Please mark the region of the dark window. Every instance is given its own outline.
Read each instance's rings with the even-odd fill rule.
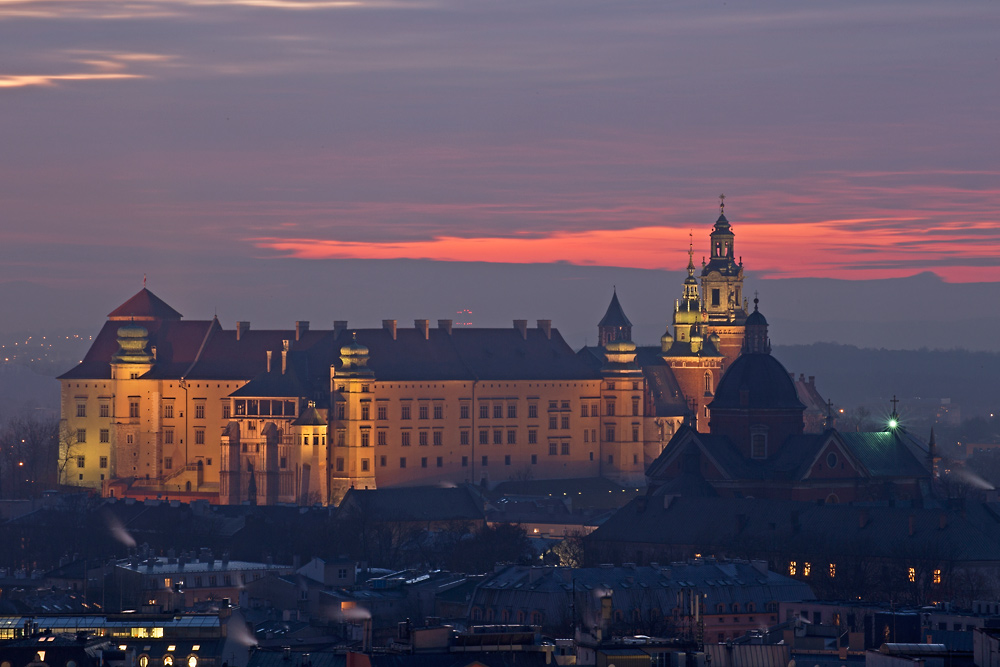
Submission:
[[[714,287],[711,292],[711,300],[713,306],[719,306],[721,302],[720,293],[720,289]]]
[[[379,404],[377,407],[377,420],[387,420],[387,405],[383,404]]]
[[[460,407],[460,419],[469,419],[469,404],[462,404]]]
[[[410,410],[411,412],[411,405],[405,403],[401,405],[401,419],[405,420],[409,420],[411,417]]]
[[[505,455],[505,465],[511,465],[511,456],[509,455]]]
[[[86,418],[86,405],[83,403],[78,403],[76,406],[76,417],[81,418]]]
[[[479,411],[479,418],[483,419],[487,419],[489,415],[489,406],[485,403],[481,403]]]
[[[528,444],[536,444],[537,440],[537,431],[534,429],[529,429],[528,434]]]
[[[429,419],[429,409],[427,405],[419,405],[419,419],[424,420]]]
[[[195,408],[195,419],[205,419],[205,403],[196,403]]]
[[[403,431],[401,434],[401,446],[410,446],[411,442],[410,441],[410,431]]]
[[[437,420],[443,419],[443,405],[435,404],[433,408],[433,418]]]
[[[510,419],[515,419],[517,416],[517,408],[516,404],[508,404],[507,409],[507,417]]]
[[[427,431],[420,431],[418,435],[418,444],[421,446],[428,446],[428,438]]]
[[[538,413],[537,404],[531,404],[528,408],[528,418],[534,419],[538,417]]]
[[[443,443],[443,433],[440,431],[433,431],[433,445],[437,446],[441,446]]]

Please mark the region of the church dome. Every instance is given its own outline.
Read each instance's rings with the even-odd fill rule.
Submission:
[[[768,324],[766,319],[756,306],[758,299],[755,298],[755,309],[747,318],[745,322],[745,326],[767,326]]]
[[[608,343],[605,347],[606,352],[612,354],[623,354],[634,353],[636,350],[636,346],[633,342],[625,340],[616,340]]]
[[[710,410],[727,409],[791,409],[804,410],[805,406],[799,401],[795,386],[788,372],[780,362],[768,353],[745,353],[736,359],[725,373],[717,386],[713,402],[709,406]]]

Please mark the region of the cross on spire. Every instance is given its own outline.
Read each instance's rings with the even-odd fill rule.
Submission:
[[[897,413],[896,412],[896,411],[898,400],[895,394],[891,400],[891,402],[893,406],[893,414]]]
[[[720,206],[720,213],[724,215],[725,198],[727,197],[723,194],[719,194]]]

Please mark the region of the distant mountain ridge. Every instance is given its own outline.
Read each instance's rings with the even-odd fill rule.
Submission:
[[[151,276],[149,288],[189,319],[209,319],[217,312],[224,327],[232,328],[236,320],[249,320],[255,328],[293,328],[295,320],[310,320],[315,328],[330,328],[334,319],[349,320],[349,326],[378,326],[382,319],[398,319],[401,326],[412,326],[412,319],[471,321],[474,326],[510,326],[513,319],[550,319],[574,348],[596,341],[596,328],[615,286],[625,312],[634,325],[633,336],[637,343],[657,345],[681,293],[684,272],[559,264],[528,264],[448,263],[419,260],[262,260],[268,280],[249,282],[243,274],[221,271],[195,285],[186,273]],[[1000,283],[947,284],[931,272],[898,279],[853,281],[821,278],[785,279],[760,278],[748,271],[744,294],[750,299],[759,292],[761,309],[770,322],[772,341],[784,345],[831,342],[883,349],[959,348],[1000,352],[1000,312]],[[0,283],[0,332],[53,330],[95,334],[109,313],[141,288],[141,283],[126,285],[108,278],[95,278],[95,285],[56,287],[21,281]]]

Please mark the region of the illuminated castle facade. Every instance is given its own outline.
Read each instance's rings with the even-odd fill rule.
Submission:
[[[522,319],[505,329],[453,327],[451,320],[416,320],[412,329],[386,319],[379,328],[354,329],[337,320],[331,330],[313,330],[305,321],[288,330],[253,330],[246,321],[226,330],[216,319],[191,322],[145,288],[111,313],[82,363],[62,376],[61,481],[118,496],[200,498],[224,504],[338,503],[349,488],[464,482],[492,484],[507,480],[606,477],[623,484],[641,484],[646,469],[684,422],[705,430],[709,406],[723,371],[739,356],[747,317],[742,263],[735,260],[734,233],[722,214],[712,229],[710,261],[703,262],[699,292],[692,245],[682,294],[659,347],[637,347],[631,340],[631,325],[615,294],[599,327],[600,346],[574,352],[547,319],[532,327]]]

